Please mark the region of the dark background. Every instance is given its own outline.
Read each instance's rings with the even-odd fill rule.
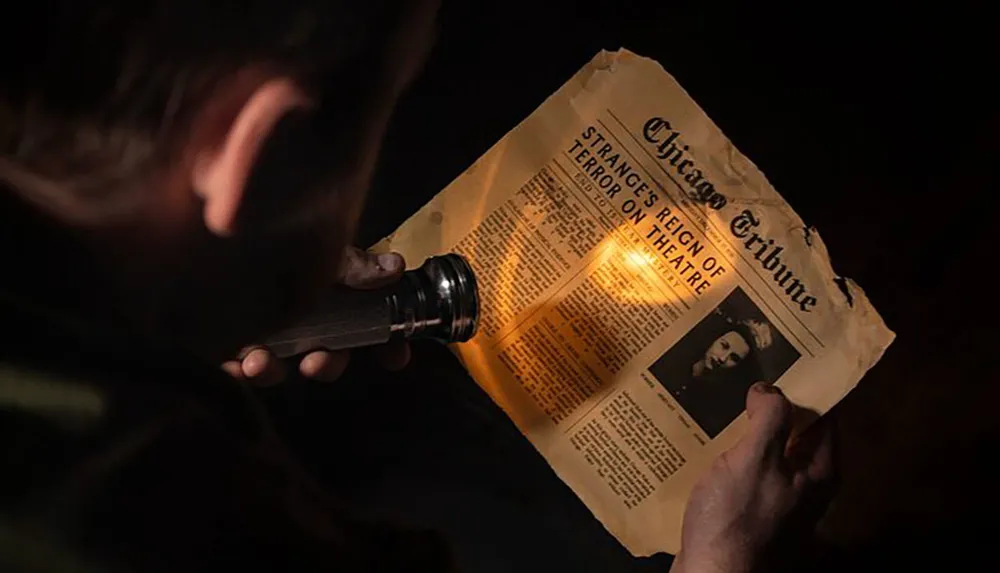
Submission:
[[[725,298],[677,342],[648,367],[650,372],[712,440],[745,409],[746,394],[750,386],[756,382],[776,383],[801,355],[788,341],[778,325],[769,320],[742,288],[736,286]],[[705,353],[718,337],[734,329],[735,324],[747,320],[761,321],[769,325],[772,333],[772,343],[767,349],[755,351],[735,367],[714,372],[700,379],[693,378],[692,371],[694,363],[704,358]],[[752,340],[746,340],[752,346]]]
[[[373,241],[394,228],[553,92],[599,49],[624,47],[661,61],[743,153],[754,161],[806,222],[819,228],[839,272],[858,281],[898,338],[885,357],[835,411],[839,427],[842,490],[821,525],[821,560],[801,567],[813,570],[880,570],[889,565],[923,571],[938,557],[971,570],[991,569],[986,548],[996,530],[1000,443],[993,286],[990,280],[996,214],[996,64],[997,44],[990,18],[953,3],[907,3],[904,8],[805,3],[795,8],[621,2],[590,9],[577,2],[445,2],[439,42],[425,71],[403,103],[391,131],[364,239]],[[490,505],[466,498],[476,515],[506,533],[542,521],[551,532],[582,521],[586,530],[576,542],[555,532],[554,570],[622,570],[629,562],[579,508],[551,509],[545,499],[575,503],[527,448],[505,445],[532,459],[504,472],[493,453],[467,472],[468,484],[491,472],[504,495],[538,511],[498,516]],[[444,435],[486,447],[497,439],[477,425],[453,427],[426,413],[421,416]],[[498,535],[493,543],[480,540],[462,555],[493,556],[498,571],[520,564]],[[444,355],[426,347],[418,351],[413,369],[426,378],[453,367]],[[604,554],[606,559],[558,561],[576,545]],[[529,548],[546,537],[526,534],[517,538]],[[443,453],[455,447],[428,440],[426,447]],[[539,485],[535,494],[528,484],[536,474]],[[483,531],[467,525],[470,538]],[[437,379],[420,383],[438,389]]]

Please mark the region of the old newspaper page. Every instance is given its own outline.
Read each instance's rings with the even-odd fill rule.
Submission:
[[[716,456],[733,445],[745,429],[744,393],[757,380],[777,384],[794,403],[823,414],[844,397],[881,355],[894,337],[856,284],[835,274],[818,233],[804,224],[759,171],[731,143],[670,75],[655,62],[624,50],[601,53],[377,248],[397,250],[416,266],[431,255],[454,251],[464,254],[475,268],[481,292],[482,313],[478,336],[454,349],[477,382],[486,390],[602,523],[635,555],[678,551],[683,512],[691,487]]]

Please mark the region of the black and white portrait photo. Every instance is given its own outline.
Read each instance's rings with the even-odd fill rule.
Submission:
[[[714,438],[745,409],[745,396],[750,386],[759,381],[774,384],[801,355],[738,286],[709,314],[648,368],[654,376],[710,438]]]

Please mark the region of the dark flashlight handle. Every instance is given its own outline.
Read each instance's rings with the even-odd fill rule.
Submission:
[[[338,286],[323,306],[317,309],[311,315],[294,326],[275,334],[265,343],[272,353],[281,359],[318,349],[335,350],[380,344],[390,341],[392,333],[392,317],[388,297],[392,295],[388,289],[370,290],[358,290]]]

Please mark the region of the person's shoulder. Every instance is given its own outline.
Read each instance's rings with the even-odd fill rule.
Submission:
[[[180,570],[207,569],[237,563],[277,570],[325,568],[347,571],[450,571],[447,550],[435,536],[370,526],[348,516],[305,473],[271,432],[252,392],[221,371],[192,360],[170,360],[148,345],[75,337],[44,321],[33,322],[22,313],[7,312],[5,324],[22,327],[20,341],[0,347],[0,450],[5,470],[0,481],[0,520],[30,520],[46,540],[86,540],[85,553],[92,551],[144,567],[147,556],[157,556],[157,567]],[[36,569],[51,569],[50,555],[75,555],[78,548],[60,546],[34,556]],[[0,547],[0,570],[18,556]],[[235,544],[230,551],[208,540],[225,539]],[[25,538],[23,542],[38,546],[39,538]]]

